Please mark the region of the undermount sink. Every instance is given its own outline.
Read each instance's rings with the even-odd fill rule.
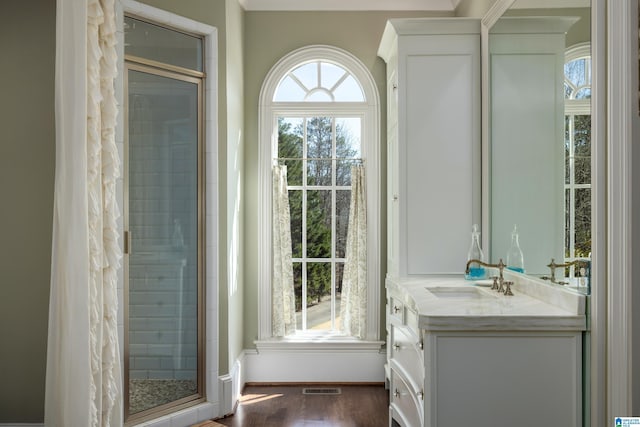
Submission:
[[[495,298],[495,296],[491,294],[486,293],[477,288],[463,287],[426,287],[425,289],[436,297],[438,298],[451,299],[472,299]]]

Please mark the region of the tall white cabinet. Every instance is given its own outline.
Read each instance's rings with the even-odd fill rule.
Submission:
[[[388,274],[394,276],[460,273],[464,271],[472,224],[480,222],[481,198],[480,119],[480,23],[478,19],[460,18],[420,18],[416,19],[396,19],[388,21],[377,54],[387,62],[387,75],[388,225]]]

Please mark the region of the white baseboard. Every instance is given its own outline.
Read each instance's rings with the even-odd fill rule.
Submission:
[[[225,375],[219,377],[220,389],[220,416],[226,416],[234,413],[244,386],[244,373],[243,369],[244,363],[244,351],[234,363],[229,374]]]
[[[0,423],[0,427],[44,427],[44,423]]]
[[[383,383],[385,379],[386,352],[379,350],[379,344],[377,349],[369,349],[363,350],[331,348],[320,351],[316,349],[294,349],[288,348],[263,350],[245,350],[244,355],[245,363],[244,376],[245,382],[269,383],[292,382],[307,383],[311,382],[356,383]]]

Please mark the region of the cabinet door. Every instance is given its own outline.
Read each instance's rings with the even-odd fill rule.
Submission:
[[[400,225],[400,273],[408,275],[443,273],[460,273],[464,270],[471,226],[480,220],[480,170],[479,37],[475,35],[454,35],[410,37],[402,43],[399,58],[399,147]]]

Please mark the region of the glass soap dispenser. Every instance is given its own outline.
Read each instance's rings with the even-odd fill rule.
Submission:
[[[520,247],[519,242],[519,237],[517,229],[517,225],[515,225],[511,234],[511,244],[509,250],[507,254],[507,268],[513,271],[524,273],[524,262],[523,253]]]
[[[478,225],[474,224],[472,228],[471,239],[471,245],[470,245],[467,257],[467,261],[474,260],[479,260],[484,262],[484,255],[480,245],[480,233],[478,230]],[[469,280],[486,279],[486,272],[484,267],[473,262],[469,267],[469,272],[465,274],[465,279]]]

